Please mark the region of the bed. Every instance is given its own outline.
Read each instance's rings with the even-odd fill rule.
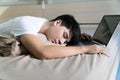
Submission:
[[[119,47],[120,41],[120,35],[119,37],[120,31],[120,24],[119,24],[113,36],[108,45],[108,47],[107,49],[109,52],[110,57],[107,57],[101,54],[92,54],[94,55],[89,54],[85,55],[86,54],[69,57],[56,59],[46,60],[39,60],[29,55],[22,55],[15,57],[0,57],[0,80],[115,80],[116,75],[119,61],[119,59],[120,53],[119,55],[120,49],[120,45]],[[91,34],[92,35],[96,27],[83,27],[82,29],[83,33],[85,31]],[[40,38],[41,36],[44,41],[45,37],[43,39],[43,36],[39,35]],[[46,42],[49,44],[51,43]]]

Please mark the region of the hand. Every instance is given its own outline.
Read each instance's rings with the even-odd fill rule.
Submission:
[[[108,57],[109,57],[108,53],[104,47],[99,45],[95,45],[97,44],[93,45],[89,45],[85,47],[87,47],[87,52],[85,53],[92,53],[90,54],[96,53],[100,53]]]
[[[83,41],[88,40],[86,41],[90,40],[91,42],[92,38],[89,34],[85,33],[82,33],[81,36],[82,40],[85,40]]]

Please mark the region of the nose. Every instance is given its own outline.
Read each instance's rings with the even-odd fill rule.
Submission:
[[[60,39],[59,42],[61,44],[65,44],[67,41],[67,39]]]

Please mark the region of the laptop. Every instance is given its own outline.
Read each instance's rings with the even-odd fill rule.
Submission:
[[[84,45],[88,45],[95,44],[101,45],[105,47],[107,46],[116,28],[120,20],[120,15],[104,15],[99,24],[92,38],[94,39],[91,41],[82,41],[80,42]]]

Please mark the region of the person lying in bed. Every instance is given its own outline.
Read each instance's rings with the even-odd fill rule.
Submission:
[[[86,37],[85,36],[84,34],[81,34],[80,27],[78,23],[73,16],[68,14],[64,14],[57,17],[56,18],[49,21],[47,19],[38,17],[28,16],[23,16],[14,18],[9,20],[5,22],[0,24],[0,33],[3,34],[11,34],[17,38],[18,37],[25,48],[29,51],[38,59],[47,59],[60,58],[65,57],[72,56],[80,54],[84,54],[91,53],[91,54],[96,53],[101,53],[105,55],[107,55],[108,54],[106,50],[101,46],[97,45],[79,46],[70,46],[68,45],[71,45],[79,43],[82,37]],[[60,44],[67,44],[68,46],[64,46],[54,45],[45,45],[37,36],[38,33],[42,33],[42,34],[46,35],[47,39],[53,43]]]

